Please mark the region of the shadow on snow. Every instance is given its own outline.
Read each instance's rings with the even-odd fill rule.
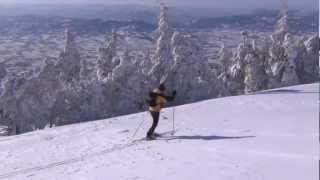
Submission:
[[[318,92],[308,92],[299,90],[289,89],[281,89],[277,90],[271,90],[269,91],[255,92],[250,95],[268,94],[311,94],[320,93]]]
[[[216,140],[233,139],[239,139],[250,138],[254,138],[257,136],[236,136],[232,137],[224,136],[206,136],[194,135],[192,136],[177,136],[163,137],[158,139],[163,140],[203,140],[207,141]]]

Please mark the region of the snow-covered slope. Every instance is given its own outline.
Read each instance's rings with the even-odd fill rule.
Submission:
[[[142,138],[150,124],[151,120],[147,113],[143,113],[86,123],[54,128],[25,134],[17,136],[0,138],[0,179],[31,179],[35,180],[44,179],[50,179],[103,180],[107,179],[112,180],[193,180],[197,179],[206,180],[307,180],[318,180],[319,144],[319,96],[319,84],[312,84],[267,91],[250,95],[222,98],[181,106],[175,108],[175,119],[177,131],[174,136],[167,134],[160,140],[129,144],[137,125],[145,118],[145,122],[135,138]],[[172,130],[172,107],[164,110],[157,132],[163,133]]]

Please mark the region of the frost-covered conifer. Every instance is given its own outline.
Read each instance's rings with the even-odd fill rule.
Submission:
[[[116,32],[114,30],[109,41],[106,40],[105,46],[98,49],[99,56],[97,66],[97,74],[98,80],[102,81],[106,81],[111,78],[112,74],[111,74],[113,69],[120,63],[118,59],[116,59],[117,53],[117,48],[118,36]]]
[[[284,42],[285,54],[285,60],[284,69],[281,80],[281,84],[282,86],[286,86],[295,85],[299,83],[299,80],[296,71],[296,59],[298,55],[298,50],[296,46],[295,47],[296,43],[294,39],[290,33],[286,34]]]
[[[319,81],[319,39],[318,35],[315,35],[311,37],[305,42],[306,52],[306,57],[304,58],[303,65],[304,69],[303,73],[304,75],[304,79],[305,83],[313,82],[315,81]]]
[[[152,59],[153,64],[154,64],[149,73],[158,84],[165,73],[166,74],[169,70],[169,67],[173,66],[172,49],[170,42],[173,34],[169,24],[168,15],[168,7],[167,7],[163,4],[162,3],[160,11],[160,15],[158,25],[158,30],[159,36],[156,45],[156,50],[154,55]]]
[[[220,50],[219,51],[218,55],[219,59],[218,57],[218,62],[222,65],[224,73],[225,72],[227,72],[232,62],[231,63],[232,58],[232,54],[231,50],[227,49],[229,48],[226,48],[224,44],[223,44]]]
[[[275,31],[272,35],[271,37],[273,41],[277,41],[277,42],[281,43],[283,42],[285,37],[288,32],[289,34],[289,17],[288,8],[285,4],[281,12],[280,17],[276,25],[276,27]]]
[[[65,34],[65,46],[64,50],[61,54],[57,63],[56,66],[59,72],[59,76],[62,81],[69,82],[76,82],[80,80],[81,59],[75,43],[74,36],[68,29],[66,29]]]
[[[290,32],[289,29],[289,17],[288,10],[287,6],[284,6],[281,13],[281,16],[277,23],[276,28],[274,32],[271,36],[271,40],[272,42],[269,49],[269,60],[268,58],[269,69],[272,73],[269,73],[269,83],[268,87],[270,88],[274,88],[281,87],[283,83],[282,82],[283,75],[285,67],[286,66],[288,66],[286,55],[288,53],[284,44],[285,39],[286,35]]]
[[[172,38],[171,45],[172,43],[173,51],[174,64],[168,73],[164,81],[171,89],[178,89],[179,92],[176,103],[191,102],[202,99],[206,97],[216,97],[218,94],[217,89],[215,82],[217,79],[216,74],[210,70],[209,64],[207,60],[203,58],[203,53],[196,40],[191,35],[175,32]]]
[[[264,61],[263,59],[262,59],[258,56],[256,51],[253,51],[246,56],[245,60],[245,64],[244,68],[245,74],[244,82],[245,86],[245,93],[249,93],[257,91],[266,89],[268,80],[267,77],[265,70]]]
[[[230,69],[230,81],[232,81],[230,84],[230,92],[233,94],[242,94],[244,91],[245,86],[244,82],[245,76],[245,59],[248,54],[252,51],[252,45],[246,40],[248,35],[247,33],[242,33],[242,34],[244,41],[241,43],[239,45],[235,54],[234,55]]]
[[[3,63],[0,63],[0,83],[1,81],[7,74],[7,72]]]

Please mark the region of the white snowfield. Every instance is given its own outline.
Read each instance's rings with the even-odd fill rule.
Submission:
[[[30,180],[319,180],[319,84],[309,84],[267,91],[256,94],[215,99],[192,104],[175,107],[175,119],[177,132],[173,137],[168,132],[161,139],[153,141],[143,141],[131,144],[131,138],[136,128],[144,118],[145,122],[136,136],[136,139],[143,138],[152,120],[146,112],[104,120],[49,129],[33,132],[17,136],[0,138],[0,179]],[[163,111],[157,132],[162,133],[172,130],[172,107]]]

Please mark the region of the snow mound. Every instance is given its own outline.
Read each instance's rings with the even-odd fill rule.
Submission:
[[[187,180],[199,179],[204,180],[216,179],[221,180],[299,180],[303,179],[318,180],[319,144],[319,84],[310,84],[260,92],[254,94],[217,99],[165,109],[162,114],[161,119],[157,132],[164,133],[162,138],[154,141],[131,143],[134,132],[141,120],[145,120],[135,139],[142,138],[150,125],[151,120],[147,112],[81,124],[77,124],[38,131],[16,136],[0,138],[0,179],[53,179],[115,179],[127,180],[132,179],[151,180],[176,180],[180,179]],[[172,137],[169,133],[172,129],[173,110],[174,109],[177,132]]]

